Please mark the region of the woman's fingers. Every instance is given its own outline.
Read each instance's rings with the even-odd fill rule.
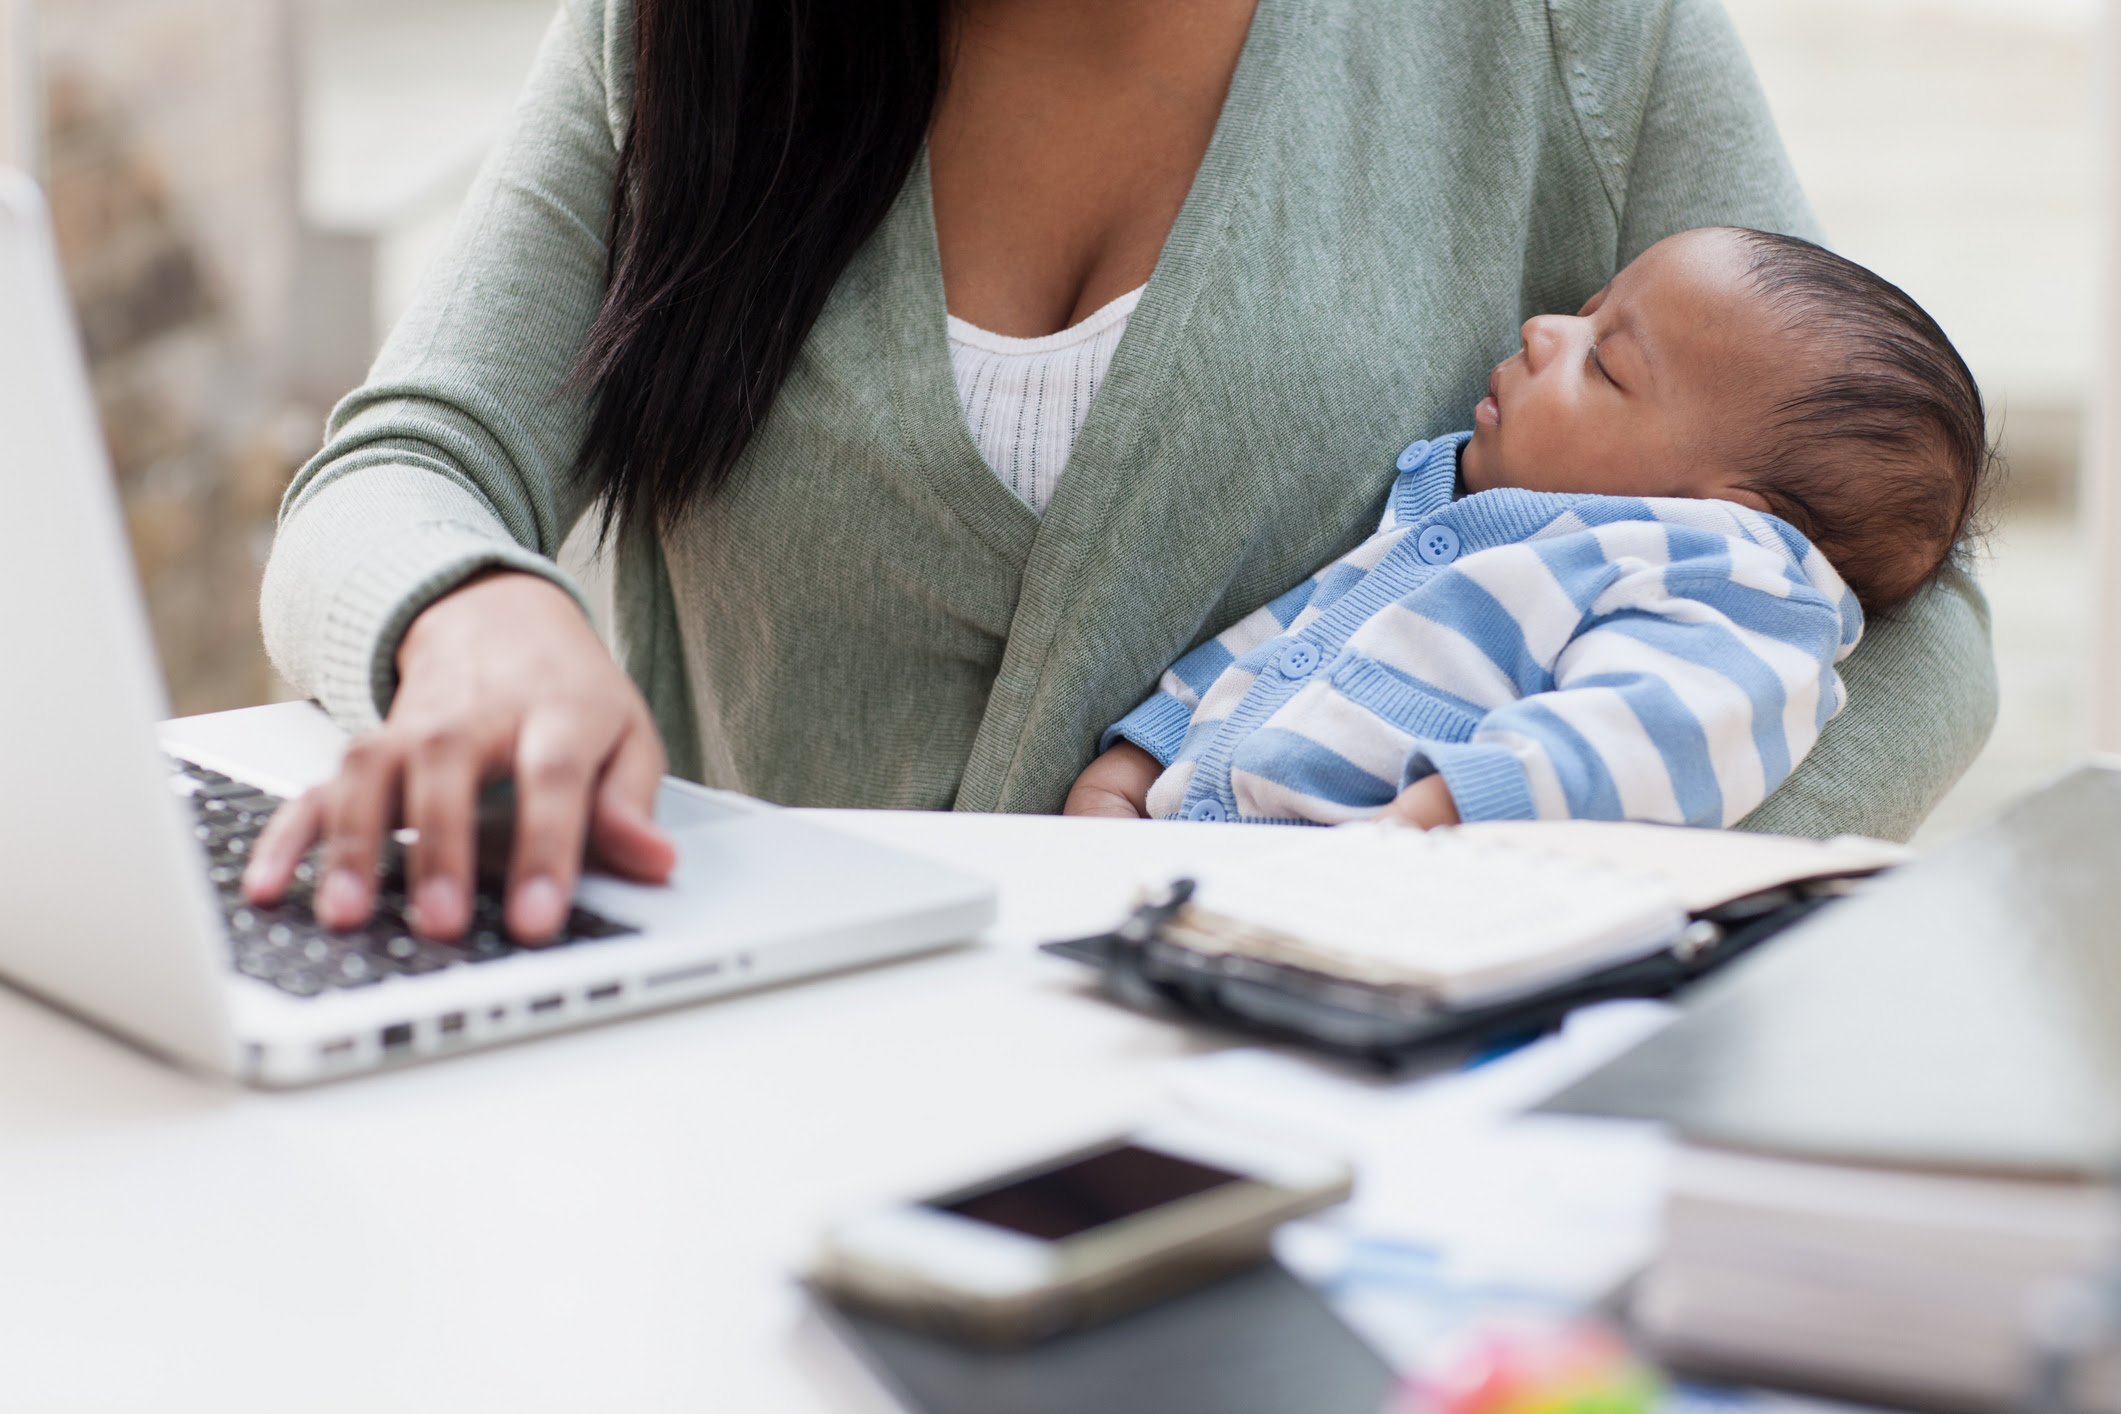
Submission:
[[[548,942],[566,921],[580,865],[596,768],[610,745],[571,712],[534,713],[526,723],[514,755],[516,820],[505,907],[508,932],[520,943]]]
[[[380,734],[357,739],[349,747],[337,778],[324,789],[322,820],[324,855],[315,893],[314,911],[319,922],[336,931],[363,925],[372,913],[381,836],[387,827],[398,788],[402,761],[395,743]]]
[[[477,799],[481,782],[488,773],[487,746],[460,727],[439,725],[411,728],[403,792],[405,822],[416,831],[406,870],[411,923],[423,937],[448,942],[462,935],[470,923],[475,883]]]
[[[666,756],[652,723],[641,717],[621,737],[598,787],[591,817],[591,853],[603,868],[645,884],[666,882],[676,863],[676,848],[668,836],[654,824],[654,802],[666,764]]]
[[[279,903],[285,896],[299,862],[320,833],[326,788],[319,786],[281,805],[253,844],[251,856],[242,880],[245,895],[254,905],[269,906]]]

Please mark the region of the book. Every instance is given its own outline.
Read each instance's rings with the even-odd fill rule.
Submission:
[[[2095,1289],[2121,1268],[2121,937],[2121,771],[2096,765],[2075,771],[1948,847],[1805,922],[1695,991],[1672,1026],[1550,1100],[1546,1110],[1664,1121],[1681,1137],[1658,1255],[1639,1284],[1632,1311],[1652,1347],[1682,1366],[1937,1408],[1991,1410],[2022,1403],[2036,1354],[2030,1339],[2041,1305],[2059,1291]],[[2121,1410],[2111,1367],[2094,1366],[2076,1396],[2083,1408]]]

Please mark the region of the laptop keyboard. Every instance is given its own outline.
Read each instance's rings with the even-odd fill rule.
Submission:
[[[391,844],[374,915],[366,926],[347,932],[334,932],[317,923],[310,909],[319,853],[315,849],[297,868],[294,884],[281,904],[268,908],[251,905],[241,894],[241,877],[255,839],[281,799],[193,763],[172,759],[173,788],[189,797],[195,817],[194,832],[207,854],[209,876],[225,915],[235,968],[297,996],[315,996],[329,989],[368,986],[390,976],[418,974],[581,942],[631,934],[637,930],[576,906],[558,937],[536,949],[524,949],[507,939],[499,899],[484,886],[477,893],[470,929],[454,943],[436,943],[418,937],[408,923],[401,850]]]

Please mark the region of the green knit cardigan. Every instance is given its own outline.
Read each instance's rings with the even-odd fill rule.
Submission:
[[[1376,520],[1399,448],[1460,426],[1528,315],[1576,308],[1621,265],[1668,232],[1715,223],[1814,233],[1741,47],[1715,0],[1261,0],[1209,149],[1043,519],[1012,495],[980,460],[953,386],[926,162],[845,273],[731,483],[660,536],[632,532],[617,548],[617,635],[681,774],[787,804],[1056,811],[1103,728],[1135,704],[1170,661],[1353,545]],[[588,499],[572,474],[587,409],[567,375],[603,292],[614,159],[628,109],[632,12],[627,0],[566,0],[504,140],[486,164],[449,245],[363,385],[334,412],[326,445],[290,487],[263,597],[266,639],[285,675],[358,730],[388,709],[397,639],[418,610],[477,570],[501,564],[543,574]],[[1906,837],[1982,744],[1995,708],[1985,604],[1956,571],[1892,621],[1875,622],[1844,670],[1852,702],[1797,773],[1746,823],[1761,829]]]

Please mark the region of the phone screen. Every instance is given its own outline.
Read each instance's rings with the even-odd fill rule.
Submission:
[[[1238,1174],[1162,1152],[1124,1143],[1000,1186],[926,1205],[1035,1238],[1055,1241],[1241,1180]]]

